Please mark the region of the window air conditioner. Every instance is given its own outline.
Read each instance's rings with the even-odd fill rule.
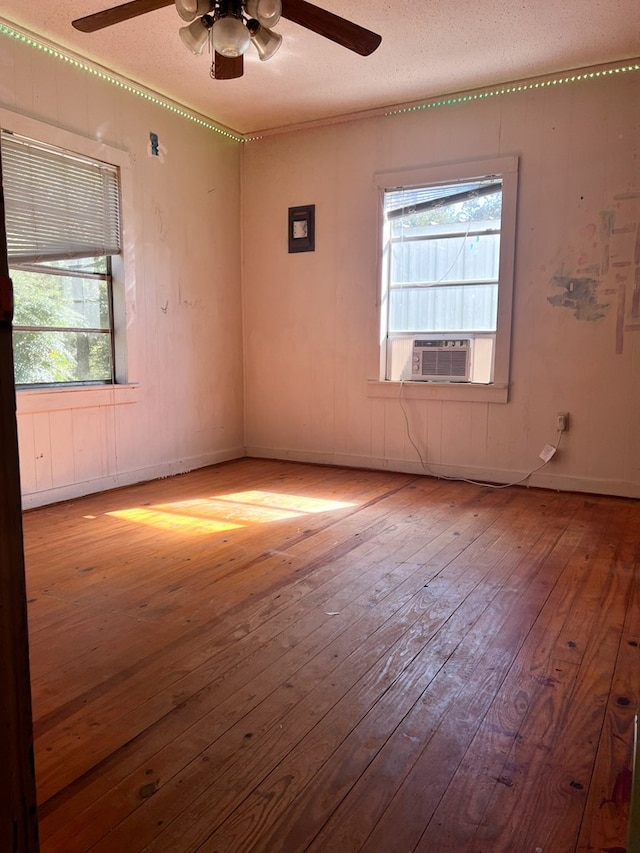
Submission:
[[[411,370],[411,380],[462,382],[469,381],[470,372],[471,339],[466,338],[433,339],[417,338],[413,340]]]

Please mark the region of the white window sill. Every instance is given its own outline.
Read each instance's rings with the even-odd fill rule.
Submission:
[[[118,385],[84,386],[57,388],[23,389],[17,389],[17,415],[73,409],[102,407],[134,403],[138,400],[138,385]]]
[[[394,381],[367,380],[367,397],[396,398],[423,400],[448,400],[462,402],[477,402],[508,403],[508,384],[494,383],[490,385],[463,383],[429,382],[421,381],[408,381],[402,382]]]

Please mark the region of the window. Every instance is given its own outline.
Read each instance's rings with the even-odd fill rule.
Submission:
[[[515,214],[516,162],[512,157],[496,161],[424,169],[398,175],[379,176],[383,211],[381,330],[381,375],[384,382],[405,380],[506,386],[508,379]],[[398,177],[409,178],[409,182],[396,183]]]
[[[11,265],[15,304],[13,339],[16,385],[31,385],[88,382],[113,382],[111,283],[108,258],[91,258],[40,265]]]
[[[15,378],[17,386],[101,384],[114,382],[113,331],[111,257],[120,253],[120,207],[118,171],[116,167],[6,132],[1,137],[1,148],[9,262],[14,288],[14,348]]]

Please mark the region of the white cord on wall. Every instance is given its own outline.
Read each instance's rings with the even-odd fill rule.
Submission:
[[[532,475],[547,465],[557,450],[560,444],[562,432],[558,430],[558,435],[556,443],[552,445],[554,453],[540,464],[531,470],[521,478],[515,481],[503,484],[488,483],[480,481],[459,477],[450,476],[435,472],[424,459],[420,449],[411,435],[410,425],[402,394],[404,386],[404,380],[400,380],[400,393],[398,399],[405,419],[406,433],[407,437],[417,454],[423,469],[431,475],[437,478],[458,482],[462,482],[493,489],[502,489],[521,484],[525,481]]]

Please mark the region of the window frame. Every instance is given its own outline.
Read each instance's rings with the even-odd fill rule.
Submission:
[[[404,397],[424,399],[481,400],[507,403],[510,375],[511,332],[514,277],[518,171],[518,156],[509,156],[489,159],[440,164],[376,173],[373,180],[378,200],[378,299],[379,321],[379,368],[378,379],[368,381],[368,392],[370,396],[394,397],[401,389]],[[502,211],[497,313],[495,339],[493,381],[489,384],[466,382],[436,382],[386,379],[387,359],[387,311],[386,302],[389,284],[387,280],[389,242],[385,244],[383,237],[385,224],[384,193],[389,190],[455,183],[494,176],[502,178]]]
[[[9,273],[26,284],[32,276],[48,276],[52,287],[55,279],[100,281],[100,294],[107,294],[107,325],[94,328],[47,322],[32,324],[13,322],[14,358],[16,369],[16,388],[61,387],[89,384],[115,384],[114,321],[112,291],[111,257],[121,253],[121,236],[120,176],[118,167],[101,159],[80,155],[77,151],[52,145],[39,138],[26,137],[3,126],[0,130],[0,148],[7,232]],[[59,380],[50,375],[35,381],[18,381],[19,366],[29,374],[33,373],[33,363],[22,364],[16,348],[22,332],[46,343],[49,334],[62,336],[74,350],[74,339],[79,333],[107,335],[110,369],[99,378],[77,375],[73,378]],[[15,285],[16,309],[22,304],[20,287]]]
[[[108,163],[118,168],[120,174],[121,254],[111,258],[113,328],[112,333],[114,356],[114,383],[54,384],[43,386],[18,386],[17,391],[18,414],[34,411],[83,408],[100,400],[100,405],[114,405],[133,402],[137,399],[137,375],[140,361],[137,347],[131,337],[136,325],[135,297],[136,285],[134,242],[132,227],[135,220],[131,155],[127,151],[110,144],[30,118],[0,107],[0,128],[90,158]]]
[[[51,267],[46,265],[13,263],[9,265],[10,276],[13,271],[48,275],[104,282],[107,296],[108,326],[103,328],[93,327],[49,326],[25,326],[13,321],[12,332],[28,332],[42,333],[53,332],[72,335],[78,333],[108,335],[110,356],[110,375],[108,379],[90,379],[53,382],[21,383],[16,382],[16,390],[39,388],[53,389],[67,387],[77,387],[115,384],[115,370],[116,358],[114,341],[113,282],[111,270],[112,255],[104,256],[106,269],[104,273],[91,271],[82,272],[63,267]]]

